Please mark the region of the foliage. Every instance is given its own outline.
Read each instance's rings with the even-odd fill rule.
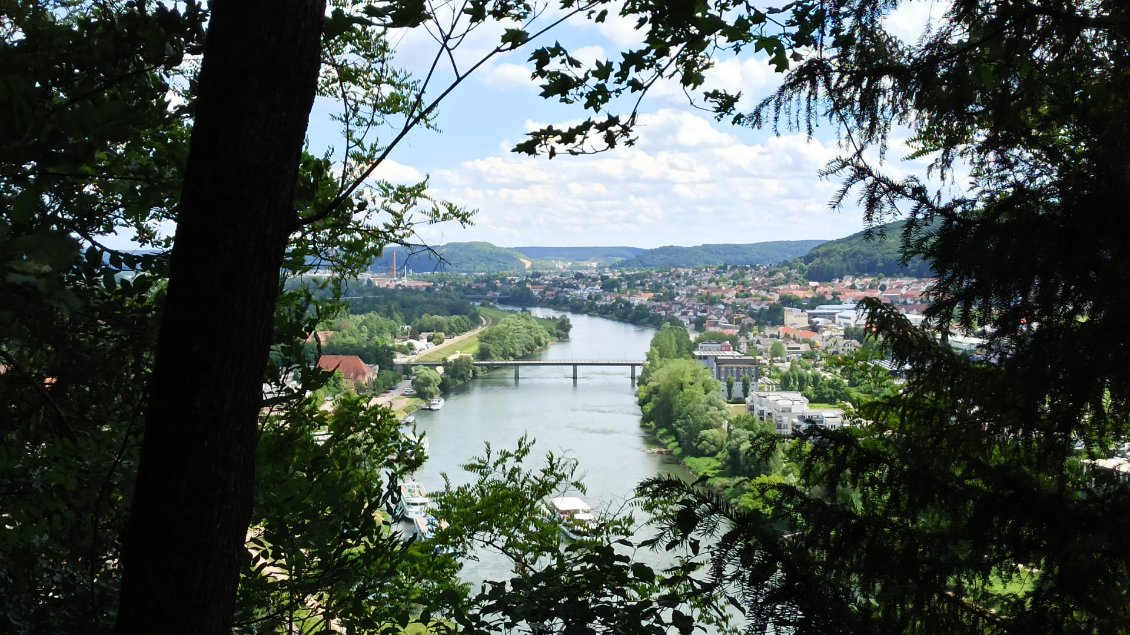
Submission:
[[[168,273],[169,222],[177,221],[190,128],[196,115],[196,77],[208,14],[199,2],[59,2],[45,0],[6,4],[0,24],[0,77],[4,77],[0,113],[0,387],[5,413],[0,419],[0,506],[6,519],[0,537],[0,630],[7,632],[107,632],[115,618],[125,508],[134,489],[142,413],[148,409],[155,336]],[[396,186],[368,177],[409,128],[425,124],[437,101],[424,101],[427,84],[410,82],[390,61],[385,29],[413,26],[425,17],[410,7],[364,7],[342,0],[326,21],[321,91],[341,98],[345,145],[342,158],[302,156],[293,209],[301,217],[286,256],[285,277],[308,270],[316,260],[340,268],[329,294],[341,293],[338,283],[390,243],[407,241],[416,222],[467,221],[468,212],[430,199],[420,184]],[[308,363],[301,363],[301,346],[322,311],[282,300],[278,318],[301,328],[278,329],[270,377],[228,377],[258,392],[262,379],[280,386],[289,375],[300,381],[270,400],[275,406],[318,384]],[[147,251],[126,253],[105,248],[101,240],[114,233],[133,237]],[[493,13],[490,18],[531,16],[523,7],[509,6]],[[373,138],[399,117],[405,126],[380,142]],[[235,252],[215,255],[246,267]],[[191,264],[178,277],[192,280]],[[219,315],[214,321],[229,323],[233,315]],[[177,558],[177,544],[168,544],[168,553]],[[211,456],[191,456],[206,465]]]
[[[468,327],[477,324],[479,320],[475,307],[460,295],[447,291],[424,291],[415,289],[385,288],[373,288],[355,283],[343,283],[340,292],[349,297],[348,304],[350,313],[357,314],[373,313],[399,324],[413,324],[432,315],[430,319],[464,317]],[[450,321],[443,330],[447,332],[463,332],[469,328],[457,329],[458,323]],[[437,330],[425,328],[420,330]]]
[[[588,266],[594,262],[600,265],[609,265],[616,261],[630,258],[644,251],[642,248],[622,246],[596,247],[544,247],[526,246],[513,249],[535,262],[535,266],[542,264],[551,265],[544,268],[551,270],[556,269],[558,265]]]
[[[454,315],[450,316],[425,314],[411,323],[411,328],[419,332],[431,332],[439,334],[458,334],[463,333],[473,328],[473,322],[465,315]]]
[[[574,490],[583,493],[585,487],[576,479],[576,461],[548,453],[542,465],[532,471],[524,467],[534,443],[523,436],[515,450],[495,450],[488,445],[483,456],[474,458],[463,468],[473,477],[470,483],[456,486],[445,476],[445,489],[435,497],[438,509],[449,525],[437,533],[436,542],[470,558],[484,550],[503,556],[515,573],[509,579],[487,582],[472,599],[468,610],[451,616],[461,631],[485,635],[502,631],[524,633],[690,633],[697,624],[720,624],[724,619],[714,598],[698,592],[699,583],[691,576],[699,566],[688,553],[668,570],[659,571],[637,557],[638,546],[628,538],[636,530],[631,517],[603,516],[599,534],[591,540],[567,541],[546,506],[546,499]]]
[[[487,242],[454,242],[428,248],[416,247],[398,247],[387,250],[371,264],[370,271],[391,271],[393,254],[395,254],[397,266],[402,275],[408,271],[417,274],[427,274],[439,272],[462,273],[525,272],[529,265],[529,259],[517,249],[502,248]]]
[[[567,310],[571,312],[588,315],[592,315],[632,324],[651,326],[658,326],[662,324],[665,318],[661,316],[654,314],[644,304],[637,304],[621,298],[605,303],[578,297],[572,297],[562,294],[549,299],[538,298],[536,303],[540,306],[544,306]]]
[[[637,394],[643,414],[643,422],[671,433],[676,437],[683,452],[695,455],[712,454],[710,439],[700,437],[704,431],[725,426],[728,414],[719,383],[704,366],[691,359],[674,359],[662,361],[650,368],[645,380],[641,379]]]
[[[367,313],[358,315],[342,315],[332,320],[324,321],[322,326],[333,332],[325,341],[319,341],[321,354],[333,354],[356,355],[368,364],[376,364],[382,369],[392,369],[394,356],[393,342],[400,331],[400,325],[393,320],[375,313]]]
[[[472,357],[468,355],[461,355],[445,363],[444,368],[444,376],[457,384],[469,381],[474,375],[476,371]]]
[[[905,214],[901,256],[923,259],[939,277],[930,295],[930,333],[912,327],[887,307],[867,301],[870,323],[897,365],[911,365],[903,390],[859,408],[862,426],[816,433],[789,449],[800,468],[798,479],[757,482],[760,506],[742,511],[710,492],[670,480],[650,484],[646,491],[674,502],[664,539],[687,539],[696,529],[718,537],[713,580],[735,590],[755,633],[770,629],[817,633],[926,632],[1118,632],[1130,621],[1130,594],[1122,583],[1130,570],[1124,513],[1130,483],[1075,456],[1072,447],[1080,441],[1088,458],[1104,458],[1125,436],[1130,407],[1125,320],[1130,215],[1126,214],[1130,150],[1124,141],[1130,120],[1130,10],[1124,2],[954,0],[922,38],[909,43],[888,32],[887,13],[907,3],[872,0],[800,0],[774,10],[706,2],[673,12],[651,3],[624,5],[641,29],[641,48],[587,67],[561,68],[566,52],[549,46],[533,57],[548,93],[600,109],[618,95],[642,92],[670,74],[723,118],[738,124],[788,126],[809,130],[829,120],[847,154],[825,168],[845,184],[833,203],[857,198],[871,227]],[[748,112],[739,111],[739,96],[709,85],[705,70],[721,55],[748,46],[765,51],[777,70],[788,71],[780,90]],[[617,143],[634,119],[611,115],[564,129],[541,130],[519,147],[527,152],[559,143],[575,153]],[[911,156],[928,161],[941,186],[917,176],[891,178],[876,162],[908,128]],[[992,363],[972,362],[943,345],[952,330],[986,335]],[[968,182],[943,181],[956,174],[968,174]]]
[[[412,368],[412,387],[419,397],[423,399],[430,400],[439,396],[441,378],[438,372],[431,368],[424,366],[417,366]]]
[[[804,369],[794,362],[787,371],[782,372],[778,379],[781,389],[787,391],[799,391],[812,402],[835,403],[847,401],[855,402],[860,401],[859,397],[853,395],[848,386],[848,382],[838,376],[820,369]],[[887,387],[891,385],[889,373],[883,370],[886,381],[880,385]],[[865,394],[874,396],[873,390]],[[877,367],[867,365],[871,368]]]
[[[487,329],[479,337],[479,348],[477,355],[480,360],[503,360],[518,359],[543,347],[553,340],[555,335],[529,313],[522,312],[509,315]]]
[[[709,341],[722,342],[728,342],[736,347],[740,339],[738,335],[713,331],[704,331],[696,336],[693,341],[694,346],[697,348],[701,343]]]
[[[377,632],[389,624],[405,624],[418,617],[423,607],[445,613],[466,594],[456,575],[459,567],[453,557],[433,553],[429,546],[406,543],[390,515],[398,494],[395,474],[413,472],[424,460],[418,445],[401,433],[395,416],[385,408],[368,408],[355,396],[345,395],[328,412],[312,399],[296,404],[265,422],[258,450],[258,497],[248,541],[253,565],[244,571],[235,626],[262,632],[316,632],[330,627]]]
[[[817,281],[828,281],[848,275],[877,275],[923,277],[932,277],[933,273],[924,259],[915,257],[904,263],[901,236],[906,227],[906,221],[889,223],[862,231],[847,237],[827,242],[816,247],[799,259],[807,279]]]
[[[0,404],[0,508],[4,519],[0,542],[0,632],[107,631],[116,610],[118,538],[132,486],[145,392],[167,260],[151,251],[134,254],[105,249],[95,240],[119,227],[136,232],[139,242],[151,248],[167,245],[154,226],[173,217],[188,137],[185,109],[170,107],[166,99],[180,80],[183,56],[203,40],[204,13],[191,3],[177,13],[165,7],[125,7],[112,16],[88,4],[61,9],[55,3],[27,2],[6,5],[0,25],[0,76],[4,77],[0,113]]]
[[[773,342],[772,342],[769,348],[769,358],[776,360],[783,360],[786,356],[786,348],[783,342],[778,340]]]

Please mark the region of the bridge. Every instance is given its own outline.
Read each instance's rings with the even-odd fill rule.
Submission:
[[[645,360],[508,360],[504,361],[493,360],[491,361],[475,361],[471,363],[476,366],[490,368],[497,368],[512,367],[514,371],[514,378],[519,380],[519,368],[524,367],[536,367],[540,366],[565,367],[571,366],[573,370],[573,381],[578,380],[578,367],[630,367],[631,382],[635,383],[636,376],[636,368],[643,366]],[[436,367],[443,366],[448,362],[415,362],[406,364],[406,366],[421,366]]]

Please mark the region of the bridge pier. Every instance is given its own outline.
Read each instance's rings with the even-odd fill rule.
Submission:
[[[631,382],[634,386],[636,382],[636,366],[632,365],[630,367],[630,374]]]
[[[576,381],[577,383],[578,375],[578,367],[575,363],[572,367],[573,373],[572,377],[575,384]]]
[[[516,365],[514,365],[514,379],[515,381],[519,380],[519,370],[520,366]]]

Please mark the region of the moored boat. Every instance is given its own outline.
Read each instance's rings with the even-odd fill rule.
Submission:
[[[564,535],[570,539],[577,540],[593,537],[600,525],[599,518],[585,501],[577,497],[558,497],[550,499],[554,517]]]
[[[444,398],[440,397],[431,400],[428,405],[428,409],[435,411],[440,410],[444,406],[445,402]]]
[[[430,500],[423,485],[416,481],[405,481],[400,484],[400,491],[401,497],[396,509],[397,514],[402,516],[406,519],[414,520],[418,518],[423,518],[427,513],[430,506]]]

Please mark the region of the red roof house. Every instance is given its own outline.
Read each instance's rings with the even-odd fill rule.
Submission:
[[[318,361],[318,367],[324,370],[341,372],[344,377],[346,385],[350,387],[363,386],[369,386],[375,378],[377,373],[356,355],[321,355]]]

